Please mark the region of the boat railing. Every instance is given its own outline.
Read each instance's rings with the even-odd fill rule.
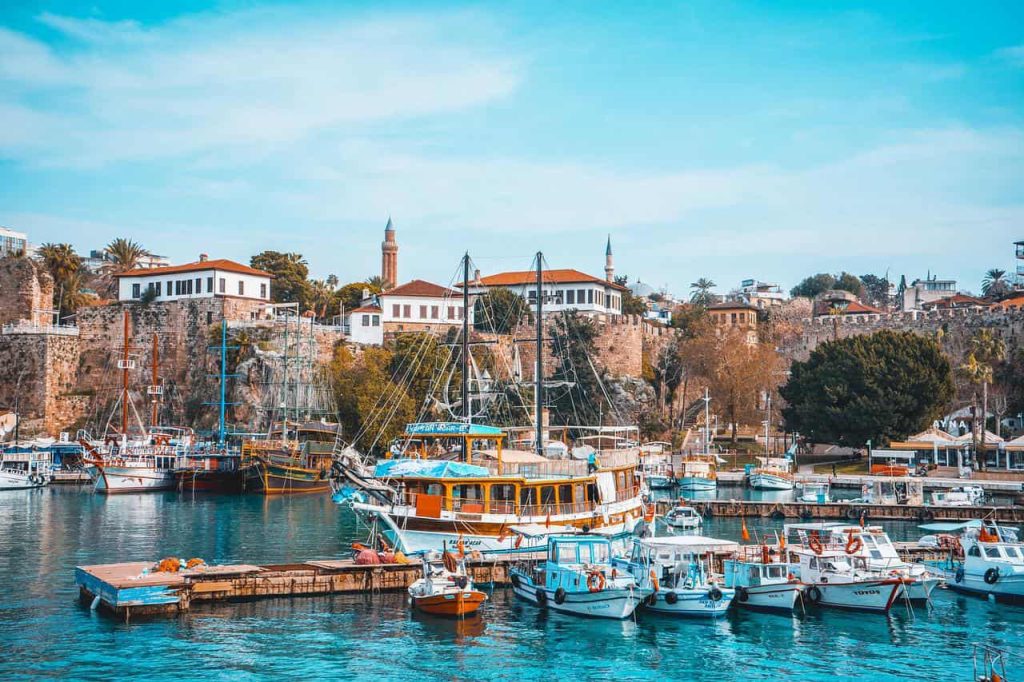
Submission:
[[[538,479],[560,477],[583,477],[588,475],[588,465],[586,461],[580,460],[550,460],[545,462],[523,463],[510,463],[504,462],[499,466],[494,462],[488,463],[487,467],[490,473],[497,476],[521,476],[528,479]]]
[[[601,469],[614,468],[618,468],[630,466],[638,466],[640,461],[639,451],[627,451],[605,452],[597,455]]]
[[[475,498],[455,498],[417,493],[406,491],[401,502],[406,506],[417,509],[417,515],[437,516],[443,511],[453,512],[458,515],[475,517],[483,514],[512,515],[519,517],[541,517],[587,513],[593,513],[599,505],[593,501],[563,502],[554,502],[535,504],[520,504],[513,500],[483,500]]]

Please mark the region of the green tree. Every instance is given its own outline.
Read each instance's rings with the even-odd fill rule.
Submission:
[[[995,381],[999,383],[1005,392],[1007,403],[1007,412],[1011,414],[1024,413],[1024,346],[1020,346],[1007,353],[1005,358],[996,365]]]
[[[72,246],[68,244],[62,244],[44,243],[36,252],[54,281],[54,306],[60,311],[62,315],[74,313],[86,299],[82,292],[83,280],[80,273],[82,260],[75,252]]]
[[[352,310],[360,306],[365,292],[372,294],[380,294],[381,290],[379,286],[368,281],[363,282],[353,282],[345,285],[335,292],[334,308],[337,309],[339,304],[343,304],[346,311]]]
[[[836,443],[849,446],[861,446],[869,440],[877,445],[900,439],[925,428],[940,415],[953,396],[954,388],[950,363],[934,339],[910,333],[884,330],[870,335],[860,335],[825,343],[817,347],[806,361],[793,363],[789,379],[779,392],[787,404],[782,411],[787,430],[799,432],[815,442]]]
[[[973,392],[972,407],[975,418],[972,423],[972,432],[977,463],[984,469],[985,457],[979,457],[986,427],[985,423],[988,412],[988,387],[993,382],[996,365],[1004,360],[1006,354],[1005,343],[989,329],[981,329],[971,338],[970,349],[963,363],[956,370],[975,387],[981,389],[981,402],[979,410],[979,397],[977,389]]]
[[[1006,271],[996,268],[994,268],[987,271],[982,281],[982,292],[985,297],[995,300],[1000,298],[1009,293],[1011,289],[1005,278]]]
[[[105,256],[105,262],[100,269],[102,285],[109,297],[117,298],[117,280],[115,275],[138,268],[142,259],[150,253],[135,241],[125,238],[115,238],[104,248]]]
[[[690,302],[695,305],[703,307],[707,307],[713,303],[715,299],[712,289],[717,285],[711,279],[702,277],[695,282],[691,283],[690,287],[692,291]]]
[[[567,310],[555,316],[549,332],[553,354],[558,360],[551,380],[565,383],[547,390],[545,403],[553,410],[552,423],[569,424],[599,424],[602,414],[609,411],[602,388],[606,374],[592,360],[596,355],[595,342],[600,332],[593,321],[574,310]]]
[[[270,273],[275,277],[271,287],[272,301],[276,303],[290,303],[297,302],[303,310],[310,307],[311,289],[308,280],[308,265],[300,253],[284,253],[273,251],[264,251],[251,258],[250,265],[254,268]]]
[[[391,380],[388,370],[392,354],[384,348],[367,348],[357,358],[343,345],[338,345],[330,367],[330,373],[339,419],[346,434],[350,434],[352,444],[363,451],[378,454],[384,451],[391,441],[403,433],[405,424],[415,419],[416,405],[403,389]]]
[[[864,287],[860,278],[850,273],[844,271],[837,276],[833,288],[840,290],[844,290],[852,293],[859,298],[863,297],[864,293]]]
[[[527,313],[528,307],[524,299],[510,289],[503,287],[495,287],[478,297],[474,305],[474,327],[477,331],[487,333],[508,334],[513,332],[520,324]]]
[[[332,305],[336,299],[335,292],[325,280],[311,280],[309,283],[309,296],[308,301],[310,309],[316,314],[318,318],[324,318],[334,309]]]
[[[452,345],[443,344],[435,335],[426,332],[400,334],[388,346],[391,355],[387,368],[390,379],[402,387],[416,405],[432,408],[431,398],[442,400],[449,398],[454,402],[458,401],[461,394],[461,345],[455,346],[459,339],[452,338]],[[438,417],[447,419],[451,415],[435,413]],[[450,389],[450,395],[443,395],[446,387]]]
[[[813,298],[826,291],[834,288],[836,280],[833,275],[826,273],[820,273],[806,278],[790,290],[791,297],[802,297]]]
[[[863,287],[863,298],[871,305],[881,308],[887,308],[889,304],[889,282],[887,278],[881,277],[871,274],[866,274],[859,277]]]

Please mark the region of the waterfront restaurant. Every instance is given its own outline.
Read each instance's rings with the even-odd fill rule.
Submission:
[[[898,459],[900,464],[912,470],[919,465],[932,465],[950,467],[960,467],[970,461],[970,442],[965,443],[954,436],[940,429],[933,427],[910,437],[907,441],[892,441],[886,450],[876,450],[871,454],[875,464],[880,464],[888,460]],[[887,458],[887,453],[895,453]]]

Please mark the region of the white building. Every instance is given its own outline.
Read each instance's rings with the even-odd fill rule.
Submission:
[[[939,280],[934,276],[929,276],[924,280],[916,279],[901,292],[902,296],[902,310],[906,311],[922,309],[923,304],[950,297],[957,293],[956,280]]]
[[[0,257],[17,254],[28,255],[28,247],[27,234],[14,231],[0,226]]]
[[[595,277],[573,269],[543,270],[541,287],[544,313],[559,312],[572,309],[589,314],[622,314],[622,293],[626,288],[608,280]],[[476,279],[470,283],[471,293],[483,293],[495,288],[507,288],[525,299],[533,311],[537,304],[537,275],[535,271],[501,273]]]
[[[729,299],[743,302],[758,308],[763,309],[779,306],[786,302],[787,296],[778,284],[762,282],[755,279],[747,279],[742,281],[739,288],[729,293]]]
[[[225,259],[210,260],[202,254],[199,261],[188,264],[157,268],[141,268],[117,274],[118,282],[118,301],[140,300],[151,289],[152,301],[172,301],[186,299],[218,297],[233,297],[265,301],[269,301],[272,274]]]
[[[430,331],[434,332],[445,331],[455,325],[462,327],[464,314],[462,292],[421,280],[413,280],[407,283],[391,289],[379,295],[381,318],[386,332]],[[469,325],[473,325],[472,300],[470,300]]]
[[[353,342],[365,345],[383,345],[382,309],[374,303],[358,307],[346,313],[345,323],[348,329],[348,337]]]
[[[91,250],[88,257],[82,258],[82,264],[84,268],[92,272],[98,273],[102,269],[104,265],[111,263],[112,259],[106,251],[102,250]],[[168,257],[154,254],[147,253],[140,257],[137,262],[137,269],[150,269],[162,267],[169,267],[171,263]]]

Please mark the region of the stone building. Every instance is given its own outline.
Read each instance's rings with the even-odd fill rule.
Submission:
[[[464,314],[462,292],[421,280],[412,281],[388,290],[378,296],[381,313],[382,330],[384,334],[401,332],[422,331],[442,333],[453,327],[461,328]],[[471,302],[469,313],[469,325],[473,325],[473,307]]]
[[[744,335],[748,344],[753,345],[758,342],[758,317],[759,309],[752,305],[739,301],[728,301],[708,306],[708,317],[718,331],[738,331]]]

